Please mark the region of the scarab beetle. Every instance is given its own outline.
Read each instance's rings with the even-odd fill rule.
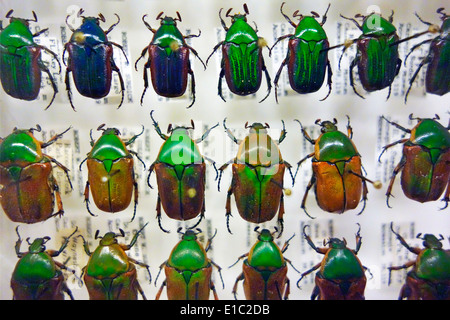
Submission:
[[[80,235],[83,240],[84,245],[84,249],[89,258],[88,264],[83,269],[84,276],[83,278],[89,293],[90,300],[137,300],[139,292],[145,301],[146,297],[137,279],[137,271],[135,267],[136,264],[147,269],[151,283],[151,276],[148,265],[142,262],[136,260],[128,256],[125,251],[130,250],[136,243],[138,237],[147,224],[145,224],[142,228],[135,233],[129,245],[118,243],[117,237],[125,237],[124,231],[120,228],[120,235],[110,231],[102,237],[98,236],[99,232],[97,229],[95,239],[100,238],[99,244],[93,253],[90,251],[88,242]]]
[[[191,127],[174,127],[170,124],[168,128],[169,137],[162,133],[160,127],[153,117],[153,110],[150,114],[156,131],[161,138],[165,141],[161,147],[156,160],[152,164],[149,170],[148,181],[149,188],[152,188],[150,181],[151,173],[155,170],[158,188],[158,195],[156,211],[159,225],[164,232],[168,232],[161,225],[161,204],[169,218],[183,221],[190,220],[200,215],[198,222],[191,229],[198,225],[204,216],[205,206],[206,166],[205,159],[211,162],[216,170],[214,161],[202,155],[197,145],[205,139],[213,128],[217,127],[218,124],[210,128],[203,134],[201,138],[194,140],[188,135],[188,130],[194,129],[194,123],[191,119]]]
[[[209,239],[205,249],[197,238],[197,234],[201,232],[200,228],[195,231],[191,229],[182,234],[182,238],[173,249],[168,260],[163,263],[160,267],[160,271],[164,268],[166,278],[162,284],[157,294],[155,299],[159,301],[163,288],[167,286],[167,296],[169,300],[209,300],[210,292],[212,290],[215,300],[219,299],[213,282],[211,278],[213,266],[217,268],[223,284],[221,269],[218,265],[208,258],[207,253],[211,246],[212,240],[216,233]],[[181,227],[177,230],[180,234]]]
[[[395,78],[399,73],[402,62],[399,57],[398,48],[399,39],[396,28],[392,23],[394,13],[392,13],[387,20],[377,13],[372,13],[368,16],[364,16],[360,14],[355,15],[355,18],[363,18],[362,26],[353,18],[348,18],[341,15],[342,18],[352,21],[361,30],[362,35],[355,40],[346,41],[341,57],[341,59],[346,49],[354,43],[357,43],[357,53],[355,59],[350,63],[349,74],[349,80],[354,92],[362,98],[364,98],[356,89],[353,76],[353,68],[357,66],[360,81],[364,89],[369,92],[377,91],[389,87],[389,92],[387,98],[389,98],[391,91],[391,86]]]
[[[16,231],[18,238],[15,247],[16,254],[19,259],[15,267],[11,280],[11,287],[13,291],[13,300],[64,300],[64,292],[68,295],[70,299],[74,300],[72,293],[66,284],[62,270],[68,269],[63,263],[58,262],[53,259],[61,254],[67,246],[70,239],[77,231],[77,227],[72,234],[65,238],[59,250],[47,250],[45,245],[50,239],[50,237],[36,238],[31,244],[28,237],[29,252],[20,252],[22,241],[17,226]]]
[[[403,153],[400,161],[394,169],[386,194],[386,203],[389,208],[389,201],[396,176],[401,170],[401,184],[403,192],[408,198],[422,203],[437,200],[445,192],[443,199],[445,203],[444,209],[448,206],[450,191],[450,124],[446,127],[442,126],[437,120],[440,118],[436,115],[435,119],[425,118],[414,118],[411,113],[408,119],[415,120],[418,122],[413,129],[407,129],[394,122],[390,121],[383,116],[382,117],[385,121],[406,133],[410,134],[409,138],[400,139],[383,147],[383,150],[379,157],[379,161],[384,152],[389,148],[398,144],[403,144]]]
[[[220,173],[218,185],[220,191],[220,179],[223,172],[229,164],[232,164],[232,180],[227,194],[226,207],[227,227],[230,234],[229,219],[231,215],[231,195],[234,194],[238,211],[242,218],[248,222],[257,223],[262,223],[270,220],[278,213],[278,223],[281,225],[280,236],[283,231],[284,199],[283,186],[285,169],[288,168],[292,178],[291,165],[282,159],[280,148],[277,146],[285,139],[286,133],[283,120],[283,129],[278,140],[271,139],[267,131],[269,124],[254,123],[249,126],[247,122],[244,127],[249,130],[249,134],[242,140],[238,140],[225,125],[226,119],[224,119],[223,125],[228,135],[239,147],[236,157],[223,165],[219,169]],[[285,192],[289,194],[290,190]]]
[[[91,143],[92,149],[88,154],[86,159],[81,162],[80,167],[86,161],[88,169],[88,178],[84,192],[86,208],[91,215],[94,215],[89,208],[89,190],[91,190],[94,201],[96,205],[100,210],[113,213],[125,210],[129,205],[134,191],[134,209],[132,221],[134,218],[138,201],[138,185],[135,179],[133,154],[142,162],[145,170],[145,165],[139,157],[136,152],[126,149],[131,144],[144,132],[144,127],[141,133],[133,136],[125,142],[119,137],[120,131],[115,128],[104,128],[104,123],[96,129],[103,131],[102,135],[97,141],[93,141],[91,129]]]
[[[257,231],[259,227],[254,229],[258,234],[258,240],[253,246],[249,252],[239,257],[237,261],[232,266],[236,264],[239,260],[246,258],[243,263],[243,271],[236,280],[233,289],[234,298],[237,299],[237,289],[239,281],[243,281],[244,292],[247,300],[287,300],[290,293],[290,282],[287,276],[288,267],[287,262],[293,267],[290,261],[282,255],[288,248],[289,242],[293,236],[285,242],[281,250],[274,241],[273,233],[266,229],[264,229],[260,232]],[[278,231],[276,228],[274,233]]]
[[[399,270],[414,267],[407,274],[406,281],[402,288],[399,296],[399,300],[405,299],[412,300],[450,300],[450,250],[444,250],[441,240],[445,240],[441,234],[439,238],[431,234],[426,234],[422,236],[420,232],[416,237],[423,240],[423,248],[409,246],[403,237],[393,229],[393,223],[391,223],[391,230],[403,246],[409,251],[418,256],[416,259],[408,262],[401,266],[393,266],[389,267],[389,283],[392,270]]]
[[[141,104],[142,106],[144,96],[149,84],[147,71],[150,69],[151,79],[154,90],[159,95],[166,97],[177,97],[181,96],[185,93],[187,86],[188,74],[191,78],[191,89],[192,101],[188,108],[194,104],[195,100],[195,79],[193,70],[191,68],[189,57],[191,51],[201,62],[206,70],[205,65],[193,48],[186,43],[185,39],[201,36],[193,34],[186,36],[182,35],[177,26],[177,21],[181,21],[181,16],[177,11],[177,18],[174,18],[166,16],[162,17],[163,11],[155,18],[161,20],[161,26],[156,30],[151,27],[145,20],[146,14],[142,18],[144,24],[154,35],[150,44],[144,48],[135,65],[136,71],[138,61],[145,56],[148,50],[148,59],[144,67],[143,75],[144,83],[144,90],[141,97]]]
[[[69,17],[68,15],[65,21],[73,33],[69,41],[65,46],[63,56],[68,52],[67,66],[65,79],[66,89],[71,106],[75,110],[72,99],[72,92],[70,86],[70,79],[69,74],[72,73],[75,85],[79,93],[84,96],[95,99],[99,99],[108,95],[110,91],[113,71],[117,73],[119,79],[121,92],[121,99],[118,108],[122,105],[124,98],[125,85],[120,71],[113,58],[113,45],[119,48],[127,59],[123,48],[118,44],[108,40],[108,35],[120,21],[119,15],[115,14],[118,20],[105,32],[99,25],[100,21],[105,22],[104,16],[100,13],[98,17],[85,17],[81,14],[85,11],[81,8],[77,16],[82,18],[82,24],[76,29],[69,25],[67,21]]]
[[[35,100],[40,92],[41,84],[41,72],[43,71],[47,74],[53,90],[53,94],[46,109],[50,107],[54,100],[58,89],[56,82],[51,72],[41,58],[41,52],[43,51],[49,54],[55,59],[59,66],[59,74],[61,71],[61,66],[56,54],[44,46],[35,43],[34,38],[48,31],[48,28],[42,29],[34,34],[32,34],[29,26],[29,22],[37,22],[37,16],[33,10],[33,19],[27,19],[17,18],[12,16],[13,10],[10,10],[5,17],[10,19],[9,25],[5,28],[0,27],[0,78],[4,91],[9,95],[15,98],[28,101]]]
[[[365,268],[361,263],[357,256],[362,243],[362,239],[360,235],[360,225],[356,237],[356,250],[348,249],[345,238],[341,240],[337,238],[330,238],[326,243],[324,239],[324,246],[328,244],[328,247],[319,248],[315,246],[309,235],[307,235],[305,230],[308,225],[305,225],[303,229],[304,236],[309,245],[318,253],[325,255],[322,261],[303,273],[297,283],[298,287],[300,282],[305,276],[318,269],[315,278],[315,286],[310,300],[318,299],[319,300],[365,300],[364,294],[366,283]]]
[[[408,95],[417,76],[422,67],[427,64],[428,65],[425,78],[425,87],[427,93],[435,94],[441,96],[449,92],[450,86],[450,65],[449,61],[450,49],[450,20],[449,15],[443,12],[444,8],[438,8],[437,13],[441,15],[442,25],[439,29],[439,27],[421,19],[416,12],[416,15],[420,21],[429,26],[429,28],[426,32],[440,33],[436,37],[425,40],[413,46],[405,59],[405,64],[409,55],[417,48],[426,43],[430,43],[429,53],[422,59],[418,67],[410,80],[410,84],[405,96],[405,103],[406,103]]]
[[[328,94],[321,100],[325,100],[331,92],[332,80],[332,72],[330,63],[328,57],[329,42],[323,26],[327,19],[327,14],[330,4],[319,23],[316,19],[320,16],[315,12],[311,11],[312,16],[305,16],[300,14],[298,10],[294,12],[293,17],[299,17],[299,21],[297,25],[282,11],[285,2],[283,2],[280,9],[281,13],[284,17],[295,29],[295,34],[289,34],[279,37],[271,49],[272,50],[278,42],[289,37],[288,51],[286,56],[277,72],[274,82],[275,88],[275,96],[278,102],[277,88],[283,67],[287,66],[290,84],[292,89],[301,94],[316,92],[322,87],[325,77],[327,71],[327,84],[329,88]]]
[[[54,136],[46,142],[38,141],[34,136],[34,131],[40,132],[41,128],[38,124],[37,127],[27,130],[23,130],[15,128],[11,134],[4,138],[0,139],[0,201],[5,213],[12,221],[29,224],[44,221],[49,218],[57,215],[62,216],[64,212],[58,184],[52,173],[53,171],[52,164],[55,164],[64,171],[66,175],[71,188],[72,186],[68,172],[70,171],[55,159],[43,153],[42,150],[49,146],[62,137],[70,128],[61,133]],[[53,211],[55,198],[58,210],[55,214]]]
[[[296,120],[300,124],[302,133],[305,139],[309,142],[314,145],[314,151],[306,156],[298,162],[297,173],[302,162],[311,157],[313,174],[307,186],[301,205],[306,214],[310,216],[306,209],[306,201],[309,190],[314,186],[317,202],[320,208],[325,211],[335,213],[344,213],[345,211],[355,209],[361,200],[365,203],[359,214],[361,214],[365,208],[368,190],[366,182],[373,183],[375,188],[381,188],[381,184],[379,181],[373,182],[362,175],[362,170],[361,157],[352,140],[353,132],[350,122],[350,118],[347,116],[348,120],[347,127],[347,135],[339,131],[336,125],[338,120],[326,121],[316,120],[316,124],[321,126],[321,134],[316,140],[312,139],[303,127],[300,121]]]
[[[265,65],[262,53],[262,48],[267,45],[266,41],[257,35],[257,30],[253,29],[247,22],[248,8],[246,4],[243,5],[245,13],[241,14],[230,15],[232,8],[227,11],[226,16],[231,18],[232,23],[230,27],[227,27],[225,22],[221,16],[221,8],[219,12],[219,16],[222,26],[226,32],[225,39],[217,44],[208,58],[206,64],[216,50],[222,47],[221,71],[219,76],[218,91],[219,96],[225,101],[225,99],[222,94],[222,81],[224,76],[231,92],[238,95],[245,96],[257,92],[260,87],[262,79],[262,72],[264,72],[267,82],[268,91],[266,96],[260,102],[264,101],[269,95],[271,90],[271,80]]]

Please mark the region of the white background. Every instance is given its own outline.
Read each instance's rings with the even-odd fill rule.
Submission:
[[[220,39],[219,9],[243,12],[242,1],[195,0],[185,1],[1,1],[0,16],[4,17],[10,9],[14,9],[14,16],[31,18],[33,9],[40,20],[30,25],[49,29],[48,33],[39,37],[43,45],[49,46],[61,56],[63,48],[61,33],[67,15],[71,15],[70,22],[76,27],[75,13],[82,7],[86,16],[96,16],[101,12],[107,20],[101,25],[105,30],[116,21],[115,12],[120,16],[121,22],[109,35],[111,40],[121,44],[126,36],[130,65],[126,65],[120,51],[115,49],[114,56],[123,74],[129,81],[124,104],[118,110],[119,93],[112,89],[107,101],[95,101],[78,94],[72,82],[76,112],[68,104],[64,83],[65,66],[57,78],[59,91],[53,104],[46,112],[42,94],[52,94],[49,86],[45,85],[39,100],[31,102],[16,100],[0,91],[0,136],[5,137],[16,127],[29,129],[39,123],[46,132],[45,138],[37,134],[38,139],[48,140],[52,134],[73,127],[55,147],[45,151],[70,168],[74,191],[62,194],[66,216],[31,225],[19,225],[22,239],[49,236],[48,249],[58,249],[62,240],[78,225],[79,233],[91,241],[91,251],[98,242],[91,238],[98,228],[101,235],[108,231],[118,232],[118,226],[127,231],[127,244],[140,224],[150,222],[129,255],[150,265],[153,281],[150,286],[144,269],[139,271],[140,282],[148,299],[154,298],[164,276],[160,275],[156,287],[154,282],[160,266],[167,258],[180,236],[176,231],[179,225],[163,214],[162,224],[172,232],[165,234],[158,228],[155,209],[157,189],[150,190],[146,184],[147,171],[136,160],[136,171],[139,183],[139,203],[135,221],[127,225],[132,215],[132,207],[113,215],[99,211],[91,200],[91,207],[97,217],[90,217],[85,208],[82,196],[87,175],[85,166],[79,171],[78,166],[89,150],[89,130],[93,129],[94,139],[101,133],[95,130],[101,124],[119,128],[125,138],[140,132],[142,124],[146,132],[131,147],[138,152],[148,168],[155,159],[162,141],[155,133],[149,114],[152,109],[164,133],[169,123],[188,126],[192,118],[197,126],[192,136],[199,138],[206,128],[221,123],[200,146],[203,153],[216,161],[218,167],[235,156],[237,149],[223,131],[222,122],[226,116],[228,125],[240,139],[246,134],[244,123],[267,122],[271,128],[270,134],[277,139],[281,128],[281,119],[286,123],[287,137],[280,147],[284,159],[294,165],[311,150],[310,143],[306,143],[295,120],[299,119],[315,139],[319,128],[313,124],[316,119],[329,120],[336,118],[340,129],[345,132],[346,115],[350,116],[354,134],[353,140],[359,151],[369,178],[382,180],[383,188],[377,191],[370,185],[367,205],[363,214],[356,216],[361,207],[340,215],[323,212],[317,207],[312,189],[307,202],[307,207],[314,220],[309,219],[299,207],[311,173],[309,159],[301,166],[292,195],[285,197],[284,233],[277,243],[281,246],[290,237],[295,234],[285,255],[299,271],[304,272],[323,258],[304,243],[301,231],[304,224],[309,224],[312,239],[317,246],[330,236],[346,239],[350,248],[354,248],[358,222],[361,226],[362,246],[358,256],[373,275],[367,280],[366,299],[397,299],[405,273],[393,274],[393,283],[388,287],[386,267],[391,264],[399,265],[414,257],[398,244],[388,227],[392,220],[411,245],[422,245],[415,235],[420,232],[449,235],[449,209],[440,212],[443,202],[422,204],[408,199],[403,195],[398,179],[393,188],[392,209],[387,208],[384,195],[391,171],[400,158],[401,146],[397,146],[383,156],[383,164],[376,162],[382,146],[399,138],[399,131],[390,129],[378,117],[384,115],[411,129],[415,122],[408,122],[408,114],[429,118],[439,113],[443,126],[448,124],[449,96],[424,95],[423,80],[415,83],[406,106],[402,100],[409,80],[418,63],[417,58],[426,54],[427,46],[410,58],[395,81],[390,99],[386,101],[388,90],[366,94],[357,80],[358,91],[365,96],[364,100],[354,95],[348,84],[346,71],[355,51],[343,57],[340,73],[336,63],[341,51],[336,50],[329,55],[333,72],[333,91],[326,101],[319,101],[329,90],[325,85],[318,93],[300,96],[287,87],[276,105],[274,92],[262,103],[257,103],[266,93],[265,78],[256,97],[229,96],[225,104],[217,94],[218,68],[221,56],[220,50],[212,57],[206,71],[196,58],[192,61],[196,79],[197,102],[188,110],[189,100],[185,97],[170,100],[158,98],[150,85],[141,107],[139,101],[143,88],[142,70],[144,61],[140,60],[137,73],[133,67],[142,50],[151,40],[152,34],[141,21],[142,14],[148,14],[147,21],[156,29],[160,24],[155,19],[160,11],[172,17],[179,11],[183,20],[178,26],[182,32],[202,30],[201,36],[190,41],[204,62]],[[240,218],[232,198],[231,235],[226,230],[225,210],[226,194],[231,178],[231,168],[224,172],[219,193],[214,180],[214,170],[208,165],[208,183],[206,203],[206,219],[198,226],[209,236],[217,230],[209,256],[221,267],[225,285],[224,290],[215,271],[214,279],[220,299],[232,299],[232,287],[241,270],[241,264],[227,268],[255,242],[254,224],[249,224]],[[385,18],[394,10],[394,25],[402,32],[422,31],[426,27],[413,15],[416,10],[423,19],[441,25],[436,9],[445,5],[446,1],[332,1],[325,28],[332,46],[347,37],[335,30],[348,30],[348,37],[359,34],[352,23],[341,18],[339,14],[349,17],[379,8]],[[0,218],[0,273],[0,299],[12,299],[9,281],[17,259],[14,250],[16,225],[3,214]],[[282,1],[248,0],[249,22],[255,21],[262,37],[272,46],[274,42],[274,25],[287,25],[279,10]],[[87,260],[79,238],[74,237],[59,262],[71,257],[68,263],[79,275]],[[301,281],[301,290],[295,285],[300,275],[289,266],[291,285],[290,299],[308,300],[313,288],[313,273]],[[329,2],[319,0],[312,2],[285,1],[284,11],[289,17],[297,9],[306,16],[311,10],[323,15]],[[271,58],[264,48],[265,63],[273,81],[285,52],[274,52]],[[85,286],[79,287],[72,276],[68,282],[76,299],[88,299]],[[425,39],[420,37],[399,48],[403,60],[409,47]],[[273,230],[277,218],[263,226]],[[291,188],[291,178],[286,174],[285,187]],[[240,283],[237,298],[245,299]],[[58,180],[64,190],[65,181],[63,174]],[[43,59],[50,62],[50,56],[43,54]],[[25,241],[20,251],[28,250]],[[286,47],[286,39],[278,48]],[[150,182],[156,186],[154,174]],[[4,18],[3,27],[9,23]],[[71,32],[66,28],[68,38]],[[228,26],[229,18],[224,18]]]

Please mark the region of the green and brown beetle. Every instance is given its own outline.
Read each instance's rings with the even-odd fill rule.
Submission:
[[[70,128],[61,133],[54,136],[46,142],[38,141],[34,135],[34,131],[40,132],[41,128],[38,124],[37,127],[27,130],[15,128],[11,134],[4,138],[0,139],[0,187],[0,201],[4,211],[9,218],[15,222],[26,223],[30,224],[44,221],[51,217],[64,214],[63,205],[58,184],[53,174],[52,164],[54,163],[65,172],[71,188],[72,186],[67,168],[55,159],[43,153],[42,150],[51,145],[63,136]],[[54,213],[54,206],[55,198],[58,211]]]

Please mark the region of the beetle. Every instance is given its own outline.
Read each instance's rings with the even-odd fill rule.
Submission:
[[[226,208],[227,227],[230,234],[229,219],[231,215],[231,195],[234,194],[237,208],[239,213],[244,220],[254,223],[262,223],[271,220],[278,213],[278,222],[281,227],[279,236],[283,231],[284,199],[283,187],[285,168],[289,170],[292,179],[291,165],[282,158],[278,145],[286,138],[286,132],[284,124],[282,120],[283,127],[277,142],[268,135],[267,129],[270,128],[268,124],[254,123],[250,126],[246,123],[244,128],[249,129],[249,134],[242,140],[238,140],[226,126],[226,117],[222,123],[228,135],[239,147],[236,157],[223,165],[219,169],[220,173],[218,187],[220,192],[220,182],[223,171],[227,168],[229,164],[232,164],[232,181],[227,193]],[[286,190],[286,194],[290,195],[290,191]]]
[[[355,40],[346,41],[341,57],[341,59],[346,49],[354,43],[357,43],[357,53],[349,68],[349,80],[355,94],[364,99],[364,97],[357,91],[354,83],[353,72],[354,67],[357,66],[360,81],[364,89],[369,92],[381,90],[389,86],[388,99],[391,92],[391,86],[401,67],[402,61],[399,57],[398,48],[399,39],[395,26],[392,24],[394,12],[393,11],[387,20],[377,13],[372,13],[368,16],[364,16],[360,14],[355,15],[355,18],[363,18],[362,26],[353,18],[348,18],[341,15],[342,18],[352,21],[362,32],[361,36]]]
[[[420,232],[416,238],[423,240],[423,248],[415,247],[411,247],[400,234],[394,231],[392,222],[391,224],[391,230],[403,246],[409,251],[417,255],[416,259],[408,262],[401,266],[393,266],[389,267],[389,284],[391,279],[391,272],[397,270],[405,269],[413,267],[407,274],[406,281],[402,288],[399,296],[399,300],[405,299],[412,300],[450,300],[450,250],[444,250],[441,240],[445,240],[441,234],[439,239],[432,234],[426,234],[422,236]]]
[[[116,128],[104,128],[105,124],[102,124],[96,129],[103,132],[101,136],[97,141],[93,141],[91,129],[91,143],[92,148],[85,159],[80,163],[79,170],[86,160],[88,171],[88,180],[87,180],[84,194],[87,211],[94,216],[89,207],[89,190],[91,190],[94,201],[96,205],[100,210],[113,213],[125,210],[129,205],[134,191],[134,210],[131,222],[135,217],[138,200],[138,185],[135,179],[133,154],[142,162],[145,170],[145,165],[136,152],[126,149],[131,144],[144,132],[144,127],[141,133],[133,136],[128,140],[124,141],[119,137],[120,131]]]
[[[212,290],[215,300],[219,299],[213,282],[211,278],[213,266],[217,268],[224,287],[224,285],[221,273],[221,267],[207,257],[207,253],[217,232],[208,240],[205,249],[198,239],[197,234],[201,232],[200,228],[196,231],[189,229],[184,233],[180,232],[182,228],[178,228],[178,232],[182,234],[182,238],[173,249],[168,260],[161,265],[158,277],[163,267],[166,277],[157,294],[155,300],[159,300],[162,293],[163,288],[167,286],[167,296],[169,300],[209,300],[210,292]]]
[[[407,129],[396,123],[390,121],[383,116],[382,119],[404,132],[410,134],[409,138],[404,138],[384,146],[379,158],[379,162],[384,152],[389,148],[398,144],[403,144],[403,150],[401,159],[393,171],[386,194],[386,203],[389,208],[389,201],[396,176],[401,170],[401,184],[403,192],[408,198],[422,203],[437,200],[445,192],[444,198],[441,200],[445,202],[444,210],[448,205],[450,193],[450,123],[446,128],[435,120],[439,120],[439,115],[434,118],[415,118],[410,113],[409,120],[417,120],[417,124],[411,129]]]
[[[219,16],[222,26],[226,32],[225,39],[217,44],[208,58],[206,64],[212,55],[222,46],[222,50],[221,71],[219,76],[218,93],[222,100],[226,101],[222,94],[222,81],[224,76],[231,92],[238,95],[243,96],[249,95],[257,92],[260,87],[262,79],[262,72],[264,72],[267,82],[267,94],[260,102],[264,101],[270,94],[272,85],[270,77],[265,65],[262,53],[262,48],[267,45],[267,41],[257,35],[257,30],[253,29],[247,22],[248,8],[246,4],[243,5],[245,13],[241,14],[230,15],[232,8],[227,11],[226,16],[231,18],[232,24],[228,28],[221,16],[221,8],[219,12]]]
[[[360,249],[362,243],[362,239],[360,235],[360,227],[358,223],[359,228],[355,236],[356,240],[356,250],[348,248],[345,238],[341,240],[337,238],[330,238],[326,243],[324,239],[324,246],[328,245],[328,247],[317,248],[305,230],[309,225],[304,225],[303,233],[306,240],[313,250],[320,254],[325,255],[322,261],[303,273],[297,283],[298,288],[300,282],[305,276],[318,269],[315,278],[315,286],[310,300],[318,299],[319,300],[365,300],[364,293],[367,279],[364,272],[367,268],[362,265],[357,255]]]
[[[272,234],[268,229],[264,229],[260,232],[258,232],[259,226],[253,230],[258,233],[258,241],[253,246],[249,252],[239,257],[238,259],[230,268],[236,264],[240,260],[246,258],[243,263],[243,271],[236,279],[232,292],[237,300],[237,289],[239,281],[243,281],[244,292],[247,300],[287,300],[290,292],[290,282],[287,276],[288,267],[287,262],[297,271],[293,266],[290,260],[284,257],[283,253],[288,249],[289,243],[293,236],[286,241],[281,250],[274,241],[274,233],[278,231],[277,228]]]
[[[63,136],[72,127],[70,127],[63,132],[54,136],[46,142],[42,142],[37,140],[34,135],[34,131],[40,132],[41,128],[38,124],[37,127],[27,130],[14,128],[12,133],[0,141],[0,201],[4,211],[11,221],[30,224],[40,222],[57,215],[62,216],[64,212],[58,184],[52,173],[53,172],[52,163],[56,164],[60,168],[64,171],[71,188],[73,190],[67,168],[55,159],[43,153],[42,150],[51,145]],[[53,214],[55,197],[58,211]]]
[[[147,182],[151,189],[150,176],[155,170],[158,188],[158,196],[156,209],[159,226],[165,232],[169,232],[161,226],[161,204],[169,218],[182,221],[190,220],[200,215],[198,222],[190,228],[196,227],[204,217],[205,205],[206,169],[205,159],[212,163],[216,172],[216,180],[217,178],[217,171],[214,161],[202,155],[199,150],[198,146],[218,124],[206,130],[200,139],[192,140],[187,131],[195,128],[193,120],[191,120],[191,127],[174,127],[170,124],[167,129],[169,136],[163,134],[151,111],[150,115],[157,134],[165,141],[162,145],[158,154],[157,158],[150,167]]]
[[[320,101],[325,100],[331,92],[332,82],[332,72],[330,62],[328,58],[328,52],[329,44],[327,36],[323,26],[327,19],[327,13],[330,7],[329,4],[321,22],[316,21],[319,16],[316,12],[312,11],[312,16],[305,16],[299,13],[298,9],[294,12],[293,17],[299,17],[299,21],[297,25],[282,11],[285,2],[283,2],[280,9],[281,13],[284,17],[295,29],[295,34],[290,34],[284,35],[278,38],[272,47],[271,51],[279,41],[289,38],[288,50],[286,56],[278,70],[274,81],[275,89],[275,96],[278,103],[278,98],[277,91],[279,78],[284,67],[287,66],[290,85],[292,89],[298,93],[303,94],[315,92],[321,88],[325,78],[325,72],[327,72],[327,84],[329,88],[328,94]]]
[[[72,98],[72,93],[70,85],[70,73],[72,73],[75,85],[79,93],[84,96],[95,99],[103,98],[109,94],[111,86],[112,72],[115,71],[118,75],[121,91],[121,100],[117,108],[122,105],[124,98],[125,85],[120,71],[113,58],[113,45],[121,50],[125,57],[128,64],[128,60],[122,46],[114,42],[108,40],[108,35],[120,21],[119,15],[115,14],[118,20],[105,32],[100,26],[100,21],[105,22],[104,16],[100,13],[98,17],[85,17],[81,14],[85,11],[82,8],[78,13],[78,17],[82,17],[82,25],[75,29],[67,23],[69,16],[66,17],[66,23],[71,31],[73,32],[69,42],[65,44],[63,58],[68,51],[67,65],[65,79],[66,89],[71,107],[75,110]]]
[[[189,57],[191,51],[200,61],[206,70],[206,66],[198,55],[197,51],[187,44],[185,40],[194,37],[200,37],[200,31],[198,35],[193,34],[186,36],[182,35],[177,26],[177,21],[182,21],[180,14],[177,11],[177,18],[174,18],[166,16],[162,17],[163,11],[155,18],[161,20],[161,26],[156,30],[151,27],[149,23],[145,21],[146,14],[141,18],[145,25],[154,35],[150,44],[144,48],[135,65],[136,72],[139,60],[144,57],[147,52],[149,57],[143,69],[144,89],[141,98],[141,104],[142,106],[144,96],[149,84],[147,71],[150,69],[152,84],[154,89],[157,94],[169,98],[182,96],[185,92],[187,87],[188,74],[191,78],[191,89],[192,101],[187,108],[190,108],[195,103],[195,79],[193,70],[191,68]]]
[[[40,92],[41,84],[41,74],[43,70],[47,74],[53,90],[53,94],[48,105],[45,109],[48,109],[53,102],[58,91],[57,85],[52,73],[41,58],[41,52],[43,51],[49,54],[55,59],[59,66],[59,74],[61,71],[61,66],[56,54],[49,49],[34,42],[34,38],[48,31],[48,27],[32,34],[29,26],[29,22],[37,22],[37,14],[33,11],[33,19],[27,19],[17,18],[12,16],[13,10],[10,10],[5,17],[10,19],[9,25],[5,28],[0,28],[0,78],[4,91],[9,95],[15,98],[28,101],[35,100]]]
[[[64,292],[68,295],[71,300],[75,300],[72,294],[66,283],[62,271],[68,268],[62,263],[55,261],[54,258],[60,255],[67,246],[71,237],[78,231],[77,227],[72,234],[65,238],[59,250],[47,250],[45,245],[50,239],[50,237],[36,238],[31,244],[28,237],[29,252],[19,252],[22,242],[17,225],[16,230],[18,237],[15,247],[15,251],[19,260],[16,265],[10,282],[13,293],[13,300],[64,300]]]
[[[297,163],[297,170],[295,176],[298,174],[298,170],[301,164],[307,159],[312,157],[312,176],[307,186],[301,205],[301,207],[308,216],[311,217],[306,210],[306,201],[309,190],[314,186],[317,203],[321,209],[328,212],[341,214],[348,210],[356,209],[362,197],[364,204],[358,215],[364,211],[366,205],[368,190],[366,182],[372,183],[376,189],[382,188],[381,182],[377,181],[374,182],[362,175],[362,170],[361,157],[355,145],[352,140],[353,130],[350,124],[350,119],[347,115],[348,120],[347,127],[347,135],[338,130],[337,125],[337,120],[327,121],[316,120],[315,124],[321,126],[321,134],[316,140],[312,139],[303,127],[300,121],[296,120],[300,125],[304,138],[314,146],[314,151],[306,156]]]
[[[429,26],[428,30],[424,32],[440,33],[436,37],[425,40],[416,45],[413,46],[405,59],[405,63],[410,54],[417,48],[426,43],[430,43],[429,53],[422,59],[418,67],[409,82],[409,87],[405,95],[405,103],[406,103],[408,95],[417,76],[424,65],[428,64],[425,79],[425,84],[426,92],[442,96],[449,92],[450,86],[450,66],[448,57],[450,49],[450,37],[449,33],[450,29],[450,16],[443,12],[444,8],[438,8],[437,13],[441,15],[442,25],[440,28],[437,26],[425,21],[416,13],[416,15],[421,22]]]
[[[80,235],[83,241],[84,250],[89,257],[89,261],[83,269],[84,276],[83,278],[89,293],[90,300],[137,300],[139,293],[145,301],[146,297],[137,279],[136,265],[146,268],[151,282],[151,276],[149,266],[128,256],[126,252],[132,248],[136,243],[139,236],[147,224],[136,232],[129,245],[118,243],[117,237],[125,237],[125,232],[119,228],[120,233],[108,232],[102,237],[99,236],[99,229],[95,234],[95,239],[100,239],[99,244],[93,253],[90,251],[88,242]]]

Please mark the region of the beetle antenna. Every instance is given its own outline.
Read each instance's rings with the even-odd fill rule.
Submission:
[[[316,119],[315,124],[317,125],[321,125],[321,119]]]
[[[30,241],[29,243],[30,237],[28,237],[27,236],[26,241],[29,245],[31,245]]]
[[[441,19],[444,20],[447,16],[448,15],[444,12],[445,8],[442,7],[438,9],[437,10],[436,12],[441,15],[442,15]]]
[[[182,227],[180,227],[177,229],[177,233],[179,233],[183,235],[185,234],[182,232],[181,233]]]
[[[101,20],[103,22],[107,21],[106,20],[102,13],[99,13],[98,16],[99,16],[99,20]]]
[[[162,20],[161,16],[162,16],[164,12],[163,11],[161,12],[157,15],[156,20],[161,19]]]
[[[424,240],[424,237],[422,237],[422,233],[418,233],[416,236],[417,240],[418,239]]]
[[[230,13],[232,10],[232,8],[230,8],[226,13],[226,17],[232,17],[230,14]],[[219,16],[220,14],[220,12],[222,9],[219,11]]]
[[[259,232],[258,232],[259,226],[258,226],[254,228],[254,232],[258,233],[259,234],[261,233]]]
[[[440,120],[440,119],[439,115],[435,114],[435,118],[434,116],[433,120]]]
[[[103,237],[99,236],[99,230],[97,230],[94,237],[96,239],[100,238],[100,239]]]
[[[98,126],[100,127],[97,128],[97,131],[105,131],[104,127],[105,125],[106,124],[102,124]]]
[[[45,236],[43,239],[42,237],[43,241],[44,244],[48,242],[51,238],[49,236]]]
[[[181,23],[182,19],[180,14],[177,10],[176,15],[177,13],[177,18],[174,19],[175,22],[177,20],[180,21]]]
[[[84,13],[84,9],[82,8],[81,7],[77,15],[78,17],[85,18],[85,17],[81,15]]]
[[[35,12],[36,11],[32,11],[33,17],[33,19],[27,19],[27,21],[37,22],[38,21],[37,16]]]
[[[315,18],[319,18],[320,16],[317,12],[313,11],[311,11],[311,13]]]
[[[244,3],[243,7],[246,14],[248,15],[249,13],[249,11],[246,3]]]
[[[116,236],[120,236],[125,237],[125,233],[123,229],[119,228],[120,234],[121,235],[117,234]]]
[[[6,18],[14,18],[11,16],[14,10],[12,9],[9,11],[8,12],[6,15]]]
[[[293,17],[299,17],[299,19],[300,21],[303,17],[303,15],[299,13],[299,10],[297,10],[293,13]]]
[[[249,128],[248,123],[248,121],[247,121],[244,126],[246,130],[247,129]],[[250,127],[251,127],[251,126],[250,125]]]

